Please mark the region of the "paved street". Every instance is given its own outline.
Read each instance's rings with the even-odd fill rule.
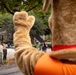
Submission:
[[[0,65],[0,75],[23,75],[20,70],[18,68],[16,64],[13,64],[13,65]],[[10,49],[8,49],[9,51],[8,52],[9,55],[8,55],[8,58],[13,57],[14,54],[13,49],[10,50]],[[52,50],[48,48],[46,51],[46,53],[48,53],[49,55],[50,51]],[[13,53],[12,52],[13,52]],[[11,54],[12,53],[12,54]]]
[[[1,69],[0,71],[0,75],[23,75],[20,71],[17,66],[9,68],[5,66],[2,66],[0,68],[2,67],[2,71]],[[4,70],[3,68],[4,67]]]

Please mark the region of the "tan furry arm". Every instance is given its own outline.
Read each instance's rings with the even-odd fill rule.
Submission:
[[[33,71],[34,66],[39,58],[45,53],[41,51],[38,51],[36,48],[32,47],[31,40],[29,34],[30,30],[32,27],[35,21],[35,18],[32,16],[28,16],[28,13],[23,11],[21,12],[16,12],[14,15],[13,19],[15,32],[14,35],[14,41],[13,39],[14,43],[15,49],[16,50],[15,55],[16,62],[20,69],[24,74],[25,75],[33,75],[33,73],[34,69]]]
[[[74,61],[76,61],[76,52],[75,48],[70,48],[72,49],[69,49],[65,50],[67,49],[55,51],[50,52],[50,54],[48,54],[52,57],[59,59],[66,59]]]
[[[43,9],[45,13],[48,9],[50,5],[52,0],[44,0]]]

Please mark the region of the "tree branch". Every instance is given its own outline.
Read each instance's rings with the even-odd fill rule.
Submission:
[[[11,11],[7,8],[7,7],[5,3],[2,1],[2,3],[4,7],[7,11],[13,15],[15,13]]]
[[[26,12],[30,11],[38,6],[39,5],[35,5],[35,6],[25,11],[28,11]]]

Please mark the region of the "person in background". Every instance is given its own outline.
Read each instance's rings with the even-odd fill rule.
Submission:
[[[1,41],[0,43],[0,52],[4,53],[3,52],[3,47]]]
[[[42,51],[46,52],[47,46],[48,45],[44,42],[43,41],[42,47]]]
[[[2,43],[3,47],[3,60],[6,60],[7,58],[7,47],[8,47],[6,43],[4,42]]]
[[[10,42],[9,42],[7,43],[8,47],[9,49],[11,44]]]
[[[0,63],[4,64],[3,63],[3,47],[1,41],[0,42]]]
[[[38,40],[37,42],[36,47],[38,50],[41,50],[41,44]]]

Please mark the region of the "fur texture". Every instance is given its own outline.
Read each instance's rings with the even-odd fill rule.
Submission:
[[[14,35],[14,44],[16,52],[15,53],[15,58],[16,62],[20,69],[24,74],[25,75],[33,75],[34,69],[33,71],[34,67],[34,66],[39,58],[45,53],[41,51],[38,51],[36,48],[32,47],[31,40],[29,34],[30,30],[32,27],[34,23],[35,19],[33,16],[28,16],[28,13],[23,11],[21,12],[16,12],[14,15],[13,19],[15,32]]]
[[[44,0],[43,9],[45,12],[47,11],[51,3],[51,0]]]
[[[52,7],[51,5],[52,9],[52,35],[53,33],[52,38],[53,36],[52,40],[52,44],[53,46],[56,45],[76,45],[76,40],[75,42],[76,38],[76,34],[75,36],[76,30],[76,14],[75,10],[76,12],[75,6],[76,8],[76,0],[53,0]]]
[[[52,47],[57,46],[65,46],[76,45],[76,40],[75,42],[76,38],[76,34],[75,36],[76,30],[76,20],[75,22],[76,18],[76,8],[75,10],[76,4],[76,0],[50,0],[51,2],[50,1],[51,5],[52,12],[51,10],[51,15],[48,22],[49,24],[50,29],[52,33]],[[69,49],[68,47],[67,49],[63,49],[62,51],[62,49],[55,51],[51,52],[50,55],[50,56],[54,57],[58,59],[71,59],[69,58],[75,59],[76,57],[76,48],[71,48]],[[48,5],[49,0],[44,1],[46,2],[46,6],[44,6],[44,9],[46,9]]]
[[[29,34],[30,30],[32,27],[34,23],[35,19],[33,16],[28,16],[28,14],[29,13],[25,12],[21,11],[23,12],[16,12],[14,15],[13,19],[15,32],[14,35],[14,44],[16,52],[15,53],[15,57],[17,65],[18,65],[22,72],[26,75],[33,75],[33,70],[34,66],[38,60],[43,54],[44,56],[44,52],[40,51],[39,52],[36,48],[32,47],[31,40]],[[49,25],[52,32],[52,46],[54,47],[56,45],[76,45],[76,34],[75,36],[76,30],[76,25],[75,27],[76,21],[75,23],[76,17],[76,0],[49,0],[51,1],[52,13],[52,17],[50,17],[49,21]],[[49,55],[52,57],[54,57],[58,59],[75,59],[76,57],[76,48],[71,48],[69,49],[60,50],[56,51],[52,51]]]

